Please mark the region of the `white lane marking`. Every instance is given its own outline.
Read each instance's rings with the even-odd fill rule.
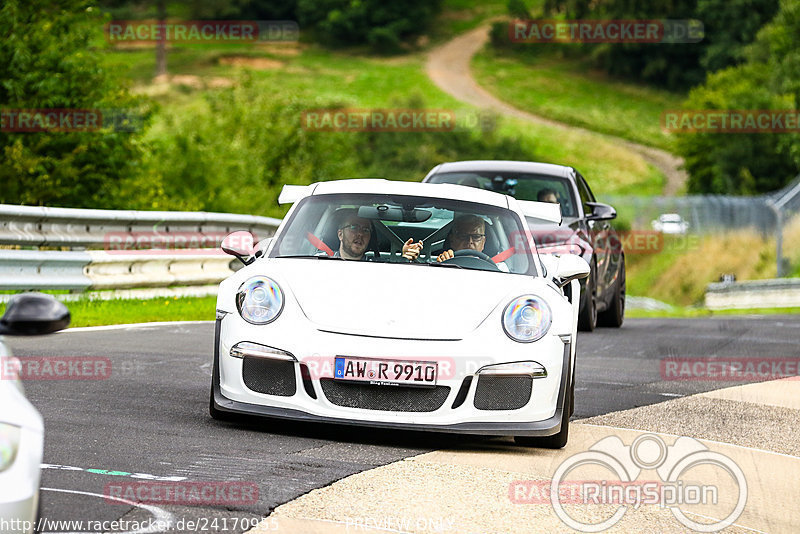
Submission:
[[[48,491],[73,494],[96,497],[116,501],[143,509],[151,513],[155,519],[152,527],[121,533],[118,534],[155,534],[167,531],[173,527],[175,518],[172,513],[155,506],[138,503],[121,498],[94,493],[74,490],[41,487],[41,491]],[[77,533],[69,532],[65,532],[55,533],[51,532],[47,534],[103,534],[101,533],[93,533],[81,532]]]
[[[46,469],[72,471],[79,471],[108,476],[130,478],[140,480],[150,480],[157,481],[178,482],[187,480],[187,477],[175,476],[160,476],[143,473],[134,473],[125,471],[107,470],[96,468],[85,468],[55,464],[41,463],[39,469]]]
[[[708,443],[711,443],[733,447],[745,450],[753,451],[780,456],[796,460],[800,460],[800,457],[778,452],[750,447],[714,440],[703,438],[696,438]],[[651,433],[678,438],[684,436],[676,434],[664,432],[656,432],[649,430],[645,430],[630,428],[619,427],[608,425],[585,423],[580,420],[576,420],[574,423],[601,428],[608,428],[617,430],[637,432],[649,434]],[[611,412],[611,413],[595,417],[602,417],[606,415],[612,415],[619,412]]]
[[[684,394],[672,393],[660,393],[659,395],[663,396],[672,397],[682,397],[686,396]]]
[[[175,321],[173,322],[160,322],[138,323],[111,325],[70,328],[56,333],[57,334],[63,334],[79,332],[106,331],[111,330],[142,328],[150,327],[173,326],[203,324],[213,324],[215,321]]]

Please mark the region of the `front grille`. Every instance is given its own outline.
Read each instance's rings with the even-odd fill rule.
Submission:
[[[243,361],[242,374],[245,385],[251,390],[260,393],[281,396],[293,396],[296,391],[295,366],[294,362],[262,358],[245,357]]]
[[[371,410],[407,412],[431,412],[440,408],[446,400],[451,389],[446,386],[438,386],[431,388],[414,388],[398,386],[373,385],[338,381],[328,378],[320,380],[325,397],[332,403],[338,406]]]
[[[475,394],[474,407],[480,410],[513,410],[521,408],[527,404],[531,396],[533,379],[528,376],[507,376],[481,375],[478,380]]]

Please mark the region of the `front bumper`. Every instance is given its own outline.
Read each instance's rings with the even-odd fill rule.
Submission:
[[[532,399],[527,407],[517,410],[478,413],[462,398],[460,403],[454,400],[461,392],[463,376],[452,377],[450,395],[442,407],[431,413],[404,413],[400,414],[338,407],[327,403],[318,379],[314,381],[314,390],[319,398],[312,398],[300,383],[292,397],[276,397],[251,392],[239,384],[241,377],[236,377],[237,369],[241,374],[241,367],[230,361],[226,362],[226,381],[221,381],[220,345],[226,351],[233,342],[222,342],[222,319],[218,319],[215,328],[215,341],[212,388],[212,401],[215,409],[222,413],[251,415],[310,422],[318,422],[369,427],[483,435],[549,436],[560,432],[566,396],[569,392],[569,381],[572,374],[571,344],[553,335],[553,343],[558,342],[561,352],[556,365],[548,365],[553,374],[541,389],[551,392],[536,402]],[[478,382],[473,378],[468,395],[474,395]],[[227,396],[223,391],[226,386],[229,392]],[[546,412],[546,416],[535,416]]]

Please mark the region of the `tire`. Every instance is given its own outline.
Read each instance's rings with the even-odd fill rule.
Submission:
[[[561,429],[558,433],[551,436],[540,437],[522,436],[514,436],[515,444],[526,447],[532,447],[550,449],[561,449],[567,444],[568,440],[570,415],[572,410],[570,401],[574,393],[574,385],[572,385],[573,392],[567,392],[565,396],[565,405],[563,408],[561,423]]]
[[[596,274],[596,268],[593,261],[589,277],[586,280],[585,288],[586,299],[580,309],[578,320],[578,330],[583,331],[590,332],[594,331],[597,325],[598,314],[597,313],[597,300],[595,280]]]
[[[598,325],[602,326],[619,328],[623,324],[625,309],[626,287],[626,273],[624,259],[623,260],[620,272],[612,299],[607,310],[598,315]]]
[[[569,413],[570,417],[574,415],[575,405],[575,365],[573,365],[570,392],[570,405],[569,403],[570,408]],[[576,359],[577,361],[577,354]]]

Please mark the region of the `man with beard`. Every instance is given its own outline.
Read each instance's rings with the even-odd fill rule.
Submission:
[[[437,262],[443,262],[448,260],[454,258],[454,250],[474,250],[478,252],[483,252],[486,240],[486,224],[483,218],[475,215],[462,215],[455,218],[452,228],[448,236],[448,242],[451,247],[440,254],[436,259]],[[499,269],[504,272],[510,272],[508,267],[503,261],[496,264]]]
[[[374,229],[370,220],[358,216],[354,213],[347,213],[343,218],[337,233],[340,243],[339,250],[334,253],[334,257],[340,257],[347,260],[365,260],[365,253],[369,245]],[[423,244],[421,243],[414,244],[411,238],[403,246],[402,256],[408,260],[414,260],[418,256]]]

